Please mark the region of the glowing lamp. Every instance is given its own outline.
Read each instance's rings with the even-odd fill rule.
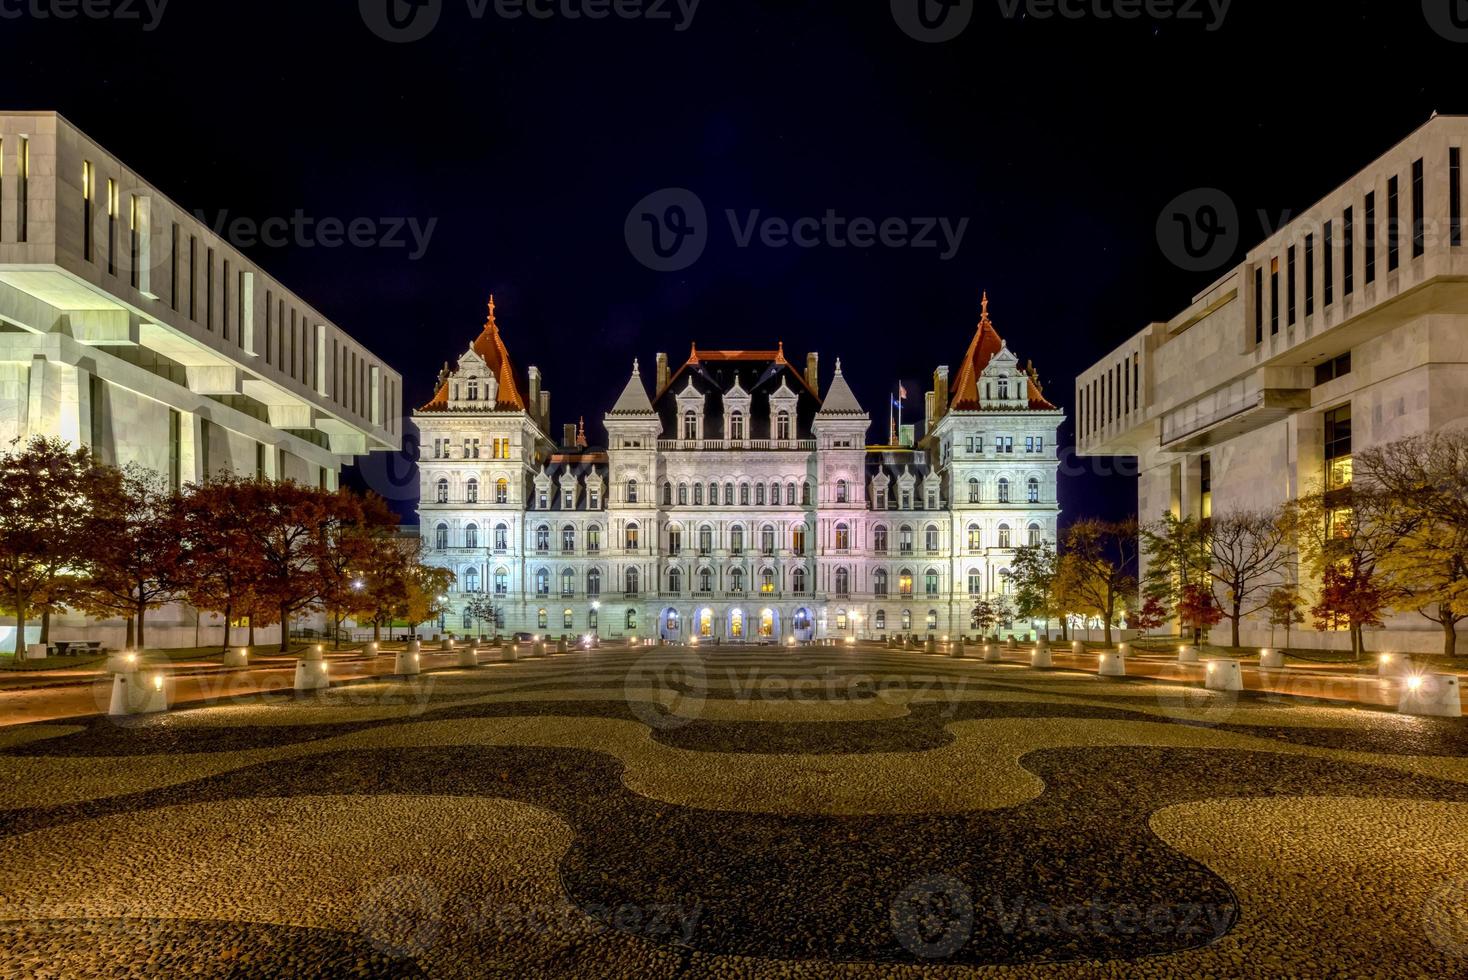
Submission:
[[[164,680],[162,675],[156,675],[153,679],[153,686],[155,691],[163,691]]]

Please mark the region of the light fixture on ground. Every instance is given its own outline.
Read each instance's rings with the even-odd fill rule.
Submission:
[[[1053,668],[1053,656],[1049,646],[1037,646],[1031,656],[1031,664],[1032,668],[1041,669]]]
[[[1260,663],[1260,667],[1264,669],[1282,669],[1284,666],[1284,656],[1282,651],[1273,649],[1266,648],[1261,650]]]
[[[141,656],[136,651],[123,651],[109,656],[106,666],[107,672],[113,674],[130,672],[138,669],[141,662]]]
[[[421,644],[415,639],[409,643],[407,649],[395,655],[394,674],[403,677],[418,676],[421,672]]]
[[[458,666],[461,668],[472,669],[479,667],[479,656],[478,647],[471,644],[459,649],[458,654]]]
[[[984,646],[984,661],[987,663],[1002,663],[1002,654],[999,648],[991,643]]]
[[[1125,653],[1120,649],[1116,651],[1103,652],[1099,657],[1098,675],[1103,677],[1126,676],[1127,672]],[[1123,647],[1129,646],[1123,643]]]
[[[296,662],[294,684],[294,690],[301,692],[315,691],[329,688],[329,665],[325,662],[323,646],[316,645],[305,656]]]
[[[1412,674],[1404,679],[1399,697],[1398,713],[1421,716],[1458,718],[1462,716],[1460,679],[1457,675],[1441,674]]]
[[[1241,666],[1238,660],[1224,659],[1222,660],[1211,660],[1207,662],[1205,674],[1205,686],[1207,690],[1230,692],[1243,691]]]
[[[116,717],[167,712],[170,706],[170,693],[168,680],[160,671],[149,674],[137,670],[114,674],[108,715]]]
[[[246,647],[239,647],[231,649],[224,654],[223,659],[223,666],[230,668],[244,668],[248,666],[249,656],[249,649]]]
[[[1411,672],[1412,662],[1410,656],[1390,653],[1382,653],[1378,659],[1378,675],[1382,677],[1397,677]]]
[[[1076,656],[1083,656],[1086,652],[1084,643],[1078,640],[1073,642],[1072,647],[1072,654]]]
[[[1182,645],[1179,649],[1178,664],[1198,664],[1200,660],[1197,648],[1191,645]]]

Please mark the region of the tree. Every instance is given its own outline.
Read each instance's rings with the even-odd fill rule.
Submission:
[[[1266,602],[1271,628],[1271,646],[1274,639],[1274,628],[1283,627],[1286,632],[1286,648],[1290,647],[1290,638],[1293,627],[1305,623],[1305,616],[1302,610],[1304,604],[1297,589],[1291,585],[1276,587],[1270,592]]]
[[[1170,617],[1170,612],[1161,599],[1155,596],[1145,598],[1142,607],[1128,616],[1128,620],[1130,625],[1146,634],[1158,628],[1167,623]]]
[[[357,595],[368,586],[363,574],[387,542],[396,540],[398,519],[383,499],[375,495],[361,496],[344,489],[326,496],[324,518],[317,526],[311,545],[311,560],[317,576],[317,596],[331,619],[335,646],[340,649],[341,623],[350,613],[357,600]]]
[[[183,552],[181,558],[181,578],[184,596],[197,608],[220,612],[224,619],[222,648],[228,651],[231,641],[231,625],[236,615],[258,605],[252,594],[261,572],[247,530],[250,515],[242,506],[240,487],[246,481],[230,475],[221,475],[204,483],[187,487],[182,497]],[[255,624],[251,616],[251,634]]]
[[[471,595],[465,605],[465,614],[475,625],[488,624],[498,629],[499,625],[500,615],[498,604],[489,593],[479,592]]]
[[[1220,593],[1222,615],[1231,621],[1232,647],[1240,647],[1240,629],[1242,619],[1266,607],[1270,589],[1285,579],[1291,568],[1292,552],[1285,546],[1289,530],[1279,511],[1256,511],[1240,510],[1227,513],[1203,523],[1211,560],[1209,572]]]
[[[411,624],[415,635],[418,625],[438,617],[446,610],[447,594],[455,583],[455,575],[451,570],[415,562],[409,569],[407,580],[408,587],[403,610],[405,620]]]
[[[1317,489],[1304,495],[1284,512],[1286,524],[1299,546],[1303,564],[1323,585],[1313,612],[1317,630],[1350,630],[1353,655],[1359,660],[1365,653],[1363,628],[1382,625],[1382,614],[1400,597],[1397,588],[1385,582],[1380,573],[1381,559],[1410,528],[1411,520],[1402,521],[1387,504],[1387,495],[1368,486],[1348,485],[1330,490]]]
[[[7,451],[0,455],[0,607],[15,615],[17,626],[14,651],[18,659],[24,650],[25,626],[30,613],[40,607],[44,613],[64,602],[74,601],[74,576],[88,565],[88,537],[100,474],[86,450],[72,450],[65,441],[34,438],[18,452]]]
[[[1048,625],[1050,621],[1057,618],[1064,619],[1065,611],[1058,605],[1057,580],[1061,572],[1061,562],[1050,542],[1017,548],[1011,568],[1015,587],[1015,609],[1018,616],[1025,619],[1042,620]]]
[[[1146,557],[1146,569],[1140,591],[1144,598],[1157,600],[1165,608],[1176,611],[1182,603],[1184,592],[1189,586],[1209,582],[1212,560],[1207,531],[1203,523],[1190,518],[1178,518],[1168,512],[1157,522],[1140,528],[1142,554]]]
[[[994,602],[986,598],[980,598],[976,601],[972,614],[972,623],[982,636],[988,636],[992,630],[999,621],[1000,613]]]
[[[1194,583],[1185,587],[1176,610],[1179,619],[1183,627],[1192,631],[1195,643],[1200,641],[1212,627],[1222,621],[1223,614],[1216,604],[1214,595],[1208,586],[1198,583]]]
[[[1106,644],[1112,644],[1112,630],[1120,614],[1137,594],[1137,579],[1132,571],[1137,557],[1139,530],[1136,520],[1110,522],[1088,519],[1073,524],[1066,532],[1066,547],[1076,566],[1074,597],[1085,607],[1082,611],[1093,612],[1103,618]]]
[[[316,605],[321,594],[321,581],[313,562],[319,552],[317,544],[332,514],[332,494],[293,483],[252,480],[241,482],[237,487],[241,509],[249,515],[246,534],[259,566],[255,587],[257,604],[270,606],[278,616],[281,630],[280,652],[289,650],[290,621],[293,615]]]
[[[413,571],[426,554],[426,544],[418,538],[408,542],[397,535],[374,537],[359,574],[362,589],[353,591],[349,608],[351,616],[359,623],[372,624],[374,640],[381,641],[381,628],[391,626],[394,620],[407,617]]]
[[[1414,611],[1442,628],[1446,656],[1457,656],[1457,628],[1468,616],[1468,433],[1456,432],[1418,436],[1361,452],[1354,458],[1355,480],[1379,493],[1381,515],[1398,531],[1395,541],[1381,555],[1379,569],[1394,595],[1393,606],[1403,611]]]
[[[96,500],[89,535],[93,558],[82,603],[84,609],[95,616],[123,616],[128,622],[127,646],[142,650],[146,645],[146,613],[180,599],[184,584],[183,512],[180,497],[155,473],[133,464],[121,471],[109,470]]]

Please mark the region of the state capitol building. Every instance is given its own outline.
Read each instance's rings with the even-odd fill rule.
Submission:
[[[452,570],[457,580],[441,625],[449,631],[562,633],[752,643],[912,634],[973,634],[975,602],[1011,592],[1010,571],[1016,548],[1057,538],[1057,433],[1065,415],[1045,398],[1033,367],[1022,367],[990,319],[986,297],[981,320],[955,374],[936,368],[920,433],[870,444],[871,418],[854,395],[838,359],[824,388],[816,353],[798,367],[783,351],[706,351],[695,347],[679,367],[660,353],[648,377],[634,360],[624,389],[604,417],[605,447],[589,446],[584,423],[551,436],[549,395],[538,367],[519,374],[503,339],[492,300],[483,331],[441,376],[434,399],[413,415],[422,435],[420,526],[433,563]],[[492,597],[497,623],[477,622],[464,608],[478,592]],[[1028,633],[1032,624],[1015,622],[1005,632]]]

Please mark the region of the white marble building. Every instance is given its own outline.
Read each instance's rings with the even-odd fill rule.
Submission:
[[[675,370],[661,353],[650,379],[637,366],[605,419],[606,448],[589,448],[584,423],[550,436],[549,399],[535,367],[521,380],[505,347],[493,306],[483,332],[453,366],[446,366],[433,401],[414,414],[422,437],[420,524],[429,548],[459,581],[443,628],[457,632],[587,633],[746,642],[969,632],[976,599],[1009,590],[1006,575],[1017,546],[1056,538],[1056,434],[1064,415],[1046,400],[1032,371],[1021,368],[985,313],[950,390],[948,368],[936,370],[923,436],[915,446],[868,445],[870,418],[851,391],[840,363],[823,391],[816,354],[801,369],[787,360],[782,345],[771,351],[700,351]],[[462,610],[479,591],[494,596],[499,624],[477,623]]]
[[[1350,480],[1353,453],[1413,435],[1468,425],[1468,253],[1463,240],[1463,148],[1468,145],[1468,117],[1436,117],[1259,245],[1170,321],[1149,325],[1082,375],[1077,383],[1079,453],[1088,456],[1136,456],[1140,467],[1138,513],[1145,522],[1168,513],[1199,517],[1231,510],[1275,507],[1326,481]],[[1406,652],[1441,652],[1442,628],[1413,613],[1391,618],[1385,636],[1367,635],[1368,647]],[[1292,633],[1293,644],[1350,649],[1349,633],[1320,633],[1307,626]],[[1256,616],[1242,632],[1241,642],[1258,647],[1270,643],[1269,625]]]
[[[117,466],[140,463],[178,486],[224,470],[335,488],[339,469],[359,455],[400,445],[401,379],[385,363],[55,112],[0,112],[0,446],[37,435],[62,438]],[[149,645],[193,645],[196,616],[191,609],[171,608],[149,615]],[[53,623],[53,639],[92,638],[121,645],[123,627],[69,618]],[[14,625],[0,625],[0,648],[9,649]]]

